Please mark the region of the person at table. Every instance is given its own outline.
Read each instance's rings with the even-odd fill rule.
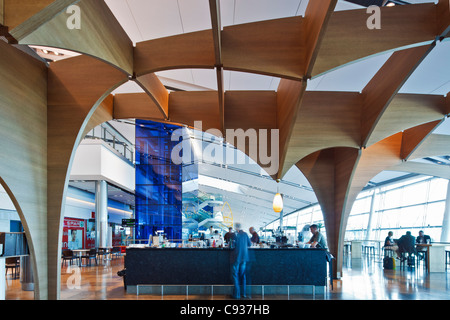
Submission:
[[[394,251],[397,255],[397,258],[400,258],[400,254],[398,249],[399,249],[393,238],[393,232],[389,230],[388,235],[385,239],[384,246],[385,251],[386,250],[390,250]]]
[[[429,235],[425,235],[423,231],[422,230],[418,232],[420,233],[416,239],[416,244],[427,244],[431,243],[431,239]]]
[[[325,239],[318,229],[318,225],[314,224],[310,226],[310,230],[313,235],[307,243],[308,244],[310,244],[310,247],[313,248],[322,248],[326,249],[327,248]]]
[[[234,286],[233,294],[233,298],[238,299],[242,297],[246,297],[246,265],[249,260],[249,249],[248,249],[251,245],[250,239],[247,234],[241,228],[240,223],[235,223],[236,236],[235,237],[235,246],[231,256],[232,257],[231,274]]]
[[[415,253],[415,237],[411,235],[411,231],[407,231],[405,235],[404,235],[399,239],[397,243],[398,245],[400,256],[404,253]]]
[[[228,231],[224,236],[224,240],[229,246],[231,242],[235,237],[235,233],[231,230],[234,230],[230,226]]]
[[[251,227],[249,230],[250,234],[252,235],[251,240],[250,238],[252,244],[258,244],[260,241],[259,236],[255,230],[254,227]]]

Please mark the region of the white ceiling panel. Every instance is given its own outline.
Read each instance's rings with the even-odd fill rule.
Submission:
[[[111,93],[113,94],[132,93],[142,93],[145,91],[134,81],[127,81],[127,82],[120,86]]]
[[[225,88],[228,90],[271,90],[274,77],[261,75],[242,72],[230,71],[225,71],[224,74],[224,78]]]
[[[418,67],[399,92],[403,93],[439,94],[444,95],[450,92],[450,39],[446,39],[446,41],[438,42],[435,47]]]
[[[126,0],[129,6],[134,19],[142,37],[142,41],[179,34],[183,33],[183,27],[179,8],[177,0]],[[119,15],[122,13],[116,13]]]
[[[302,1],[300,0],[279,0],[275,1],[271,0],[236,0],[234,20],[234,24],[240,24],[264,20],[268,20],[295,16]]]
[[[217,90],[217,81],[216,70],[214,69],[192,69],[192,74],[193,80],[195,85],[211,89],[212,90]]]
[[[432,132],[435,134],[450,135],[450,118],[446,118],[444,122],[440,124],[441,125]]]
[[[179,5],[182,24],[184,33],[193,32],[212,28],[211,22],[209,5],[209,1],[205,0],[178,0],[178,5]]]
[[[361,92],[367,84],[390,57],[393,53],[387,53],[378,55],[352,63],[320,76],[316,77],[309,81],[307,90],[316,91],[344,91]]]
[[[144,40],[136,22],[127,0],[105,0],[105,2],[113,13],[120,24],[125,31],[133,42],[133,43],[140,42]]]

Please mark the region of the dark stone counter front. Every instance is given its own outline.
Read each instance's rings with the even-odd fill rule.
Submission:
[[[125,260],[126,276],[124,280],[126,286],[149,285],[232,285],[230,273],[231,249],[205,248],[127,248]],[[256,249],[250,249],[251,260],[249,266],[248,280],[253,285],[301,285],[326,286],[327,269],[326,250],[320,249],[298,249],[294,248],[276,249]]]

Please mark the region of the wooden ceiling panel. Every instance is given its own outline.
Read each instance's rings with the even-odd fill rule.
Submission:
[[[194,122],[198,121],[201,122],[201,130],[204,131],[211,129],[216,129],[220,130],[221,126],[219,115],[219,108],[217,96],[217,91],[199,91],[185,92],[182,91],[178,92],[172,92],[169,96],[169,122],[187,125],[194,128]]]
[[[165,119],[165,117],[160,108],[150,96],[146,93],[124,93],[122,94],[116,94],[114,97],[114,119],[124,119],[133,118],[151,120],[161,121]]]
[[[225,129],[241,129],[246,130],[252,128],[256,130],[261,129],[277,129],[277,93],[274,91],[227,91],[225,94]]]
[[[307,91],[304,95],[302,104],[298,113],[291,136],[284,165],[286,171],[294,164],[309,154],[321,150],[337,146],[346,147],[360,148],[362,96],[359,93]]]
[[[146,41],[137,43],[134,52],[135,73],[138,76],[148,73],[171,69],[192,68],[213,68],[215,64],[215,51],[213,33],[209,30],[201,31]]]
[[[364,107],[362,115],[362,140],[361,142],[362,146],[367,146],[372,134],[377,127],[379,121],[392,100],[400,89],[417,67],[423,60],[434,46],[425,45],[395,52],[391,56],[362,91],[364,102]],[[395,133],[400,131],[404,128],[396,127]]]
[[[76,3],[80,10],[80,29],[70,29],[67,27],[68,19],[72,16],[63,10],[41,25],[37,28],[27,28],[27,32],[23,32],[19,27],[11,31],[11,35],[17,40],[19,44],[36,45],[59,48],[77,52],[92,56],[111,64],[129,75],[133,75],[133,44],[108,7],[103,1],[93,0],[82,0]]]
[[[427,123],[408,129],[403,132],[401,152],[401,157],[403,160],[407,160],[413,152],[414,152],[433,130],[437,128],[444,120],[444,119],[439,120]]]
[[[367,145],[370,145],[386,138],[400,131],[417,126],[424,123],[439,119],[443,119],[448,112],[446,112],[445,96],[435,95],[407,94],[397,94],[393,99],[379,121],[376,128],[368,141]]]
[[[294,79],[302,79],[304,75],[304,44],[303,19],[301,16],[281,19],[257,22],[232,26],[223,28],[222,35],[222,56],[224,68],[228,70],[251,72],[275,76],[282,76]]]
[[[430,43],[436,38],[436,9],[433,3],[388,7],[381,7],[381,29],[369,29],[366,24],[370,16],[365,9],[334,12],[331,17],[311,76],[317,76],[325,72],[363,58],[405,46],[422,45],[426,42]]]

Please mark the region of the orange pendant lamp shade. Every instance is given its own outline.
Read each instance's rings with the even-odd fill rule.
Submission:
[[[280,193],[277,193],[274,198],[273,203],[273,209],[275,212],[280,213],[283,209],[283,201],[282,197]]]

